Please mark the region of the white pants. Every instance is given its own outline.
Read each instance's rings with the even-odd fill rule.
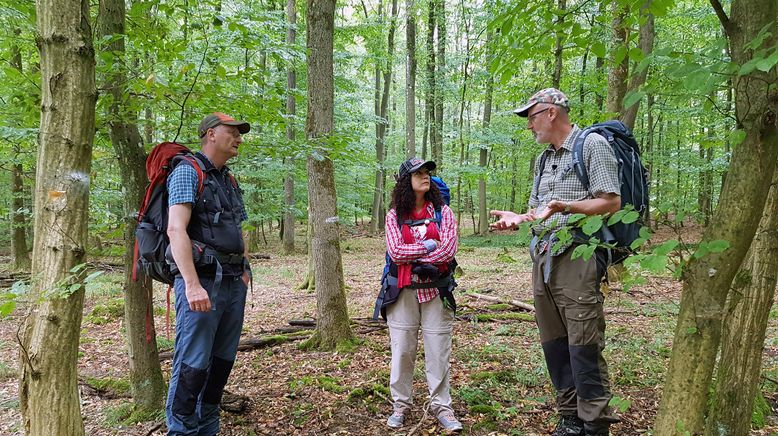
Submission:
[[[397,301],[388,307],[386,312],[391,344],[392,357],[391,361],[390,388],[394,411],[404,413],[412,404],[412,387],[414,367],[417,353],[418,335],[420,326],[423,335],[425,356],[425,372],[430,395],[430,410],[436,416],[447,411],[452,411],[449,380],[450,360],[452,344],[452,334],[454,315],[452,310],[445,308],[439,296],[428,302],[419,304],[416,289],[405,288],[401,291]]]

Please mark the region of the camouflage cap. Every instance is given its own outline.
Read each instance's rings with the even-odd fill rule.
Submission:
[[[240,133],[244,134],[250,131],[250,124],[244,121],[239,121],[221,112],[215,112],[203,118],[198,128],[198,134],[201,139],[207,133],[208,129],[214,128],[219,125],[225,125],[237,127]]]
[[[546,103],[569,109],[569,101],[565,94],[554,88],[546,88],[535,93],[527,102],[527,103],[513,111],[516,114],[521,117],[528,117],[528,110],[535,105],[539,103]]]

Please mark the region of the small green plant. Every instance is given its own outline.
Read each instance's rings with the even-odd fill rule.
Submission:
[[[87,321],[97,325],[103,325],[119,319],[124,316],[124,300],[121,298],[115,298],[103,304],[96,305],[91,312],[85,319]]]

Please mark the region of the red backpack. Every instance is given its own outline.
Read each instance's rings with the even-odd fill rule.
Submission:
[[[147,189],[138,214],[134,255],[134,261],[133,280],[137,280],[137,273],[141,271],[150,278],[172,286],[174,277],[164,255],[170,242],[167,235],[168,213],[168,201],[167,178],[175,167],[184,160],[189,161],[192,167],[196,170],[198,178],[198,196],[203,193],[205,176],[202,164],[187,147],[173,142],[163,142],[154,147],[146,160],[146,171],[150,183]]]

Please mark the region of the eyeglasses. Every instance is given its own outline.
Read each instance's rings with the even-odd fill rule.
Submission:
[[[528,116],[527,119],[528,123],[533,121],[534,117],[552,108],[550,107],[548,107],[544,109],[534,113],[534,114]]]

